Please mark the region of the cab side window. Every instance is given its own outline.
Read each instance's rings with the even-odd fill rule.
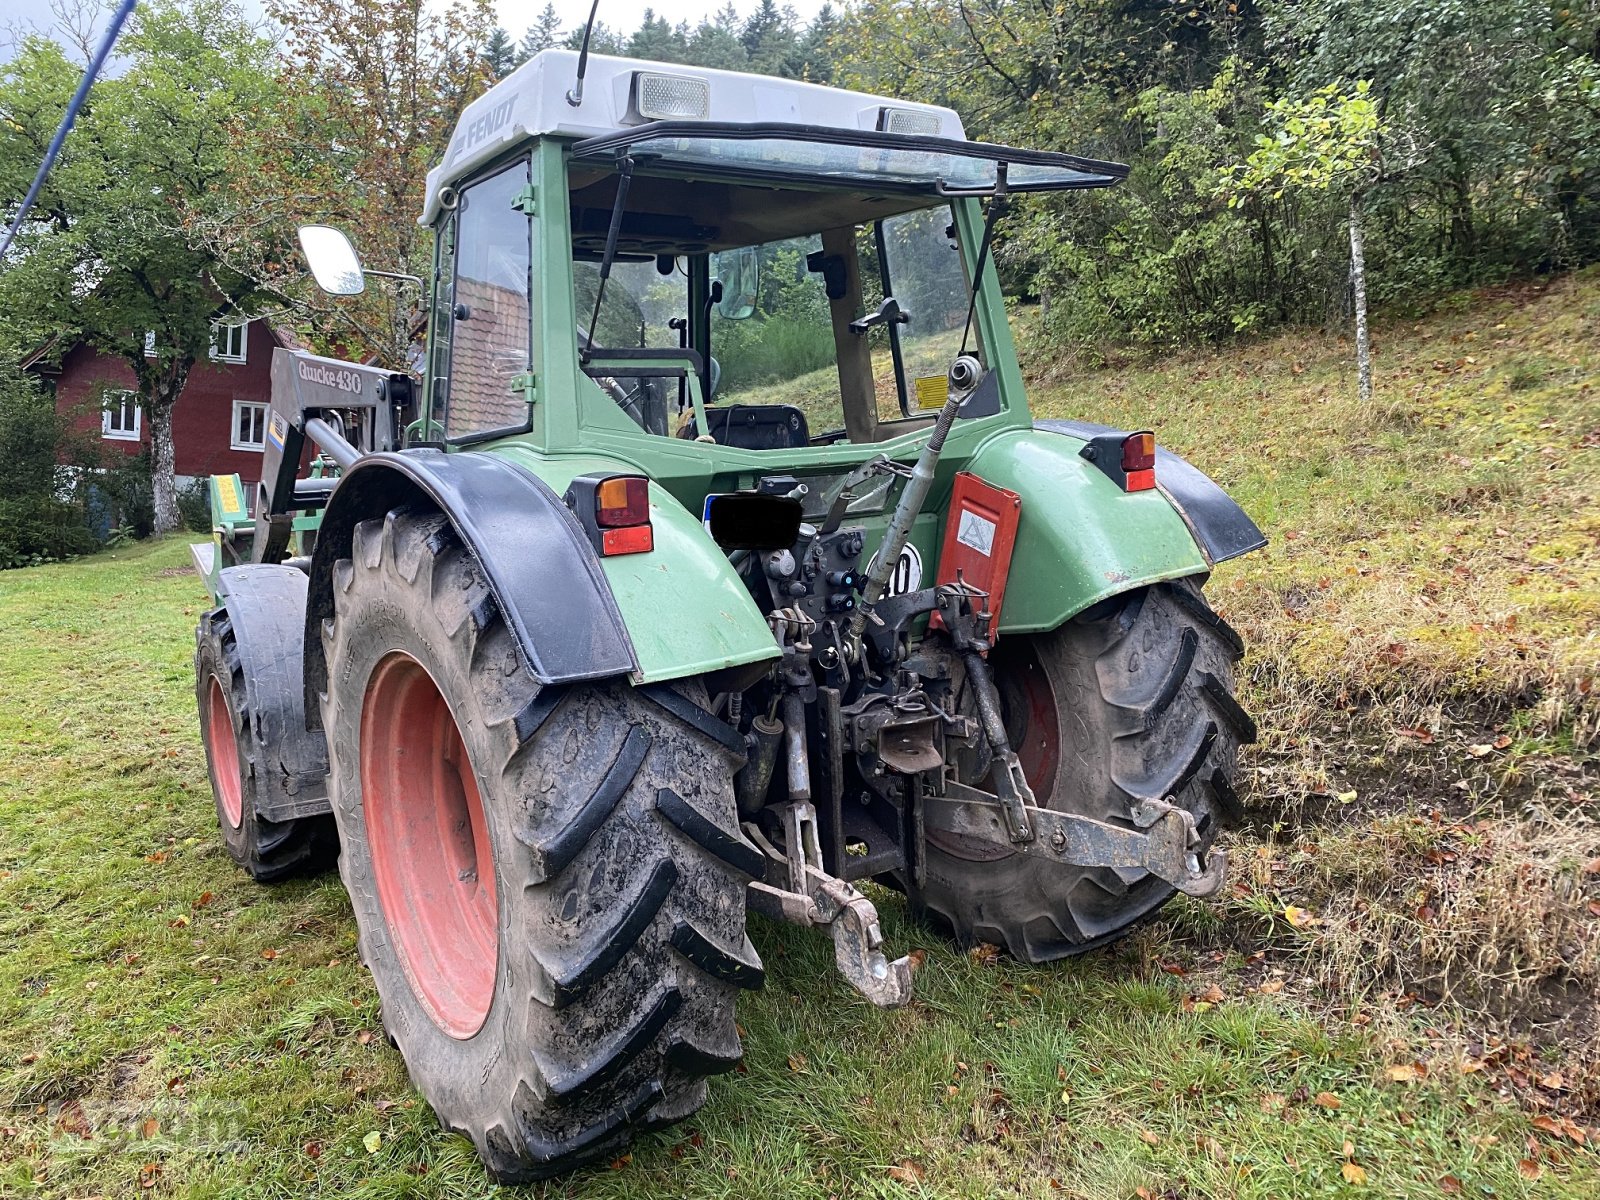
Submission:
[[[444,424],[447,437],[452,439],[480,432],[524,428],[530,414],[525,397],[511,388],[515,378],[530,369],[531,334],[529,217],[515,205],[529,184],[529,164],[525,159],[463,189],[459,197],[451,256],[455,268],[448,313],[436,313],[435,331],[449,330],[449,363]],[[441,247],[441,277],[446,248]]]

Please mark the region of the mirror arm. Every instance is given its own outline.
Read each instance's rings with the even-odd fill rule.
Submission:
[[[367,276],[389,278],[405,281],[414,284],[420,288],[424,288],[424,281],[419,277],[406,273],[377,270],[361,267],[361,273]]]

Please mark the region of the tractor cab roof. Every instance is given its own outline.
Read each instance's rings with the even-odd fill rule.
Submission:
[[[1106,186],[1126,176],[1127,167],[1072,156],[968,142],[959,116],[951,109],[773,77],[590,55],[580,104],[570,101],[580,56],[570,50],[542,51],[466,108],[440,164],[429,172],[422,223],[429,224],[439,215],[441,191],[518,143],[546,135],[573,140],[574,173],[591,181],[610,174],[625,155],[648,173],[689,181],[835,191],[844,189],[896,196],[895,211],[919,206],[939,196],[992,193],[1003,161],[1010,190],[1046,190]],[[714,239],[736,245],[737,235]]]

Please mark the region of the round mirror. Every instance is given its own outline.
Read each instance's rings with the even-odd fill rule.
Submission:
[[[303,252],[318,286],[332,295],[355,295],[364,292],[365,283],[357,253],[346,235],[340,230],[324,225],[308,225],[299,228],[298,233]]]

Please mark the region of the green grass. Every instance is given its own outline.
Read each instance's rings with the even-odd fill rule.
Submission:
[[[1117,948],[1050,969],[966,956],[910,920],[893,896],[878,895],[891,946],[926,950],[912,1007],[887,1014],[864,1005],[835,975],[830,945],[816,934],[752,920],[769,984],[740,1001],[746,1069],[713,1082],[710,1104],[689,1123],[642,1140],[626,1160],[533,1190],[552,1197],[1129,1197],[1439,1196],[1447,1175],[1470,1197],[1600,1195],[1600,1157],[1531,1126],[1533,1115],[1572,1107],[1558,1089],[1541,1108],[1501,1070],[1459,1071],[1453,1010],[1360,1001],[1316,966],[1315,945],[1375,947],[1285,925],[1281,909],[1316,887],[1356,889],[1356,877],[1327,860],[1341,838],[1380,874],[1387,852],[1333,824],[1235,846],[1241,891],[1221,906],[1185,902]],[[192,631],[204,597],[181,542],[170,539],[73,563],[0,575],[0,1196],[479,1197],[492,1192],[467,1144],[440,1131],[379,1030],[374,991],[356,956],[350,913],[336,876],[262,889],[235,871],[219,844],[192,700]],[[1497,299],[1414,332],[1379,329],[1383,412],[1366,419],[1349,402],[1342,348],[1306,337],[1040,386],[1040,409],[1146,423],[1234,486],[1275,537],[1272,551],[1219,572],[1217,591],[1258,647],[1247,686],[1271,736],[1254,766],[1293,767],[1292,786],[1251,773],[1253,805],[1323,771],[1342,785],[1353,721],[1327,699],[1360,683],[1380,705],[1401,694],[1444,706],[1489,695],[1529,716],[1519,730],[1541,772],[1581,738],[1576,718],[1507,699],[1507,688],[1534,683],[1547,695],[1581,667],[1593,616],[1559,581],[1591,579],[1593,517],[1568,505],[1584,488],[1600,285],[1592,276],[1551,297]],[[1426,345],[1500,322],[1518,343],[1433,379]],[[1413,646],[1457,644],[1457,614],[1503,593],[1478,650],[1407,668]],[[1376,834],[1417,860],[1442,838],[1393,814]],[[1371,680],[1358,650],[1375,635],[1403,645]],[[1401,621],[1432,580],[1443,617],[1428,624]],[[1561,464],[1537,455],[1550,419],[1570,452]],[[1387,1067],[1424,1059],[1431,1069],[1419,1082],[1391,1081]],[[1374,979],[1384,963],[1344,960],[1345,976]],[[1360,1187],[1342,1177],[1347,1161],[1366,1171]],[[1289,588],[1307,589],[1307,603],[1284,607]],[[1505,781],[1479,764],[1485,790]]]

